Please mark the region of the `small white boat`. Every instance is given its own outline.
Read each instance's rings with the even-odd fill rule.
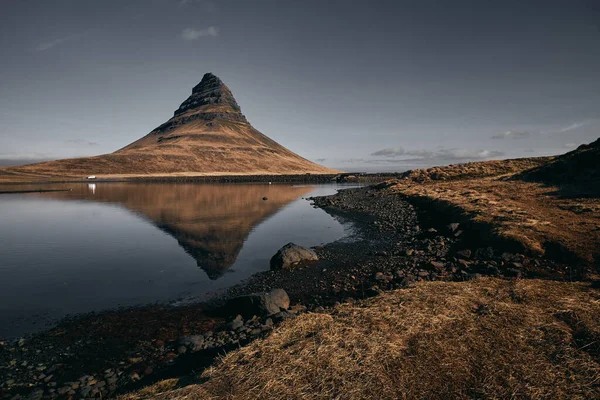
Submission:
[[[93,176],[88,176],[87,179],[96,179],[96,176],[92,175]]]

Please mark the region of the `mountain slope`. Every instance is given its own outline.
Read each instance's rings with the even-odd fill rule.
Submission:
[[[551,161],[540,166],[524,172],[517,177],[526,180],[556,184],[590,183],[600,181],[600,138],[591,143],[582,145],[570,152],[556,157]]]
[[[311,162],[287,149],[255,129],[246,119],[228,87],[215,75],[207,72],[199,84],[193,88],[192,93],[175,112],[173,117],[142,138],[113,153],[101,156],[53,161],[11,168],[14,172],[80,177],[90,175],[154,175],[177,174],[201,175],[222,174],[298,174],[305,173],[322,174],[335,173],[335,171]]]

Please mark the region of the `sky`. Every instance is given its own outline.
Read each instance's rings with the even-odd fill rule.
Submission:
[[[261,132],[308,159],[347,171],[399,171],[409,168],[488,159],[523,157],[563,153],[600,137],[600,3],[595,0],[436,0],[357,1],[343,0],[52,0],[0,0],[0,164],[15,164],[39,160],[105,154],[126,146],[169,119],[207,71],[219,76],[232,91],[248,120]]]

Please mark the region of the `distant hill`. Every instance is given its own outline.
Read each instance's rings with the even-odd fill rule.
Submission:
[[[563,184],[593,182],[599,183],[600,179],[600,139],[588,144],[581,145],[577,149],[560,156],[554,158],[550,161],[538,167],[523,172],[518,177],[525,180],[536,181],[548,183]]]
[[[12,173],[85,178],[89,175],[110,176],[164,175],[173,174],[179,175],[274,174],[326,174],[338,172],[309,161],[282,146],[254,128],[246,119],[228,87],[215,75],[207,72],[198,85],[193,88],[192,93],[175,112],[173,117],[140,139],[113,153],[92,157],[59,160],[9,168]]]

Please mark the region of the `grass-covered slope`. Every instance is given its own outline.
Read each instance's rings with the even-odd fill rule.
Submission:
[[[600,292],[583,283],[576,284],[534,280],[506,281],[495,279],[481,279],[463,283],[423,282],[412,288],[388,292],[374,298],[355,303],[343,303],[325,314],[311,313],[285,322],[268,337],[228,354],[217,365],[202,374],[204,382],[180,388],[176,379],[165,381],[120,399],[272,399],[421,399],[473,398],[486,399],[524,398],[537,399],[559,398],[586,399],[600,398]]]

